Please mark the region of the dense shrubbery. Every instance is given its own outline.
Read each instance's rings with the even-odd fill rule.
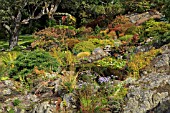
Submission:
[[[74,27],[68,26],[53,26],[55,27],[51,27],[47,28],[35,33],[35,38],[36,40],[31,44],[32,48],[37,48],[35,47],[42,48],[49,51],[53,48],[57,49],[57,48],[63,44],[64,44],[64,40],[70,37],[72,37],[76,35],[76,29]]]
[[[73,47],[73,53],[77,54],[81,52],[92,52],[96,47],[92,42],[88,41],[83,41],[77,44]]]
[[[159,46],[161,45],[169,42],[170,38],[169,39],[170,24],[169,24],[165,22],[158,22],[154,20],[150,20],[148,21],[144,24],[142,25],[144,26],[137,27],[134,31],[136,32],[137,31],[140,37],[141,42],[143,39],[143,41],[148,39],[149,38],[153,38],[151,42],[150,43],[150,44],[154,44],[154,43],[158,45]]]
[[[44,72],[52,72],[52,71],[56,72],[59,66],[59,64],[54,57],[53,57],[47,52],[40,50],[34,50],[36,51],[26,52],[18,56],[14,62],[13,67],[10,71],[10,76],[16,79],[23,80],[27,80],[27,76],[29,75],[33,76],[32,75],[34,72],[34,68],[37,68],[39,70],[44,70]]]
[[[140,1],[134,0],[127,0],[124,2],[123,3],[126,10],[127,11],[132,12],[136,12],[140,13],[150,10],[151,6],[152,5],[148,2],[150,1],[144,0]]]

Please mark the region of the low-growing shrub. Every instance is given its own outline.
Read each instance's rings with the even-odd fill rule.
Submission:
[[[72,38],[70,39],[69,37],[67,40],[66,38],[66,43],[69,49],[71,49],[75,46],[74,45],[80,42],[78,39]]]
[[[69,66],[71,66],[76,62],[75,57],[71,52],[72,51],[66,50],[68,51],[64,51],[58,50],[57,52],[55,48],[54,47],[50,53],[57,61],[60,65],[60,67],[64,67],[69,68]]]
[[[148,2],[150,1],[144,0],[141,1],[141,0],[136,1],[138,0],[125,0],[127,1],[123,2],[123,4],[125,8],[125,10],[131,12],[135,12],[140,13],[145,12],[149,10],[150,10],[151,6],[151,3]]]
[[[37,48],[42,48],[49,51],[53,48],[58,48],[58,47],[63,45],[64,44],[64,40],[68,38],[68,37],[72,37],[76,35],[76,31],[77,32],[75,28],[70,26],[56,26],[54,27],[50,27],[42,30],[38,32],[34,33],[35,41],[31,43],[31,47],[34,48],[39,47]],[[71,45],[70,43],[69,47]]]
[[[122,68],[126,65],[126,61],[125,60],[117,59],[111,57],[107,57],[105,58],[101,59],[103,60],[98,60],[97,63],[98,66],[109,68],[116,69],[120,69]]]
[[[9,73],[12,78],[19,80],[26,80],[27,76],[32,74],[35,67],[37,67],[38,70],[44,70],[46,72],[52,72],[52,71],[56,72],[58,68],[59,64],[54,57],[53,57],[47,52],[40,50],[34,50],[36,51],[26,52],[20,55],[15,59],[17,60],[14,60],[14,64],[13,64],[14,66],[11,70],[10,68],[10,73]]]
[[[127,66],[128,64],[128,72],[130,76],[137,77],[137,78],[139,77],[139,73],[140,69],[141,69],[150,64],[151,60],[159,53],[162,51],[159,49],[153,49],[147,52],[142,52],[138,53],[131,57],[131,59],[128,63]]]
[[[73,47],[73,53],[76,54],[77,54],[81,52],[92,52],[96,47],[92,42],[88,41],[83,41],[77,44]]]
[[[114,40],[112,39],[99,39],[95,38],[93,39],[89,39],[88,41],[93,43],[96,47],[105,47],[106,45],[110,45],[112,48],[114,45]]]
[[[165,22],[156,22],[155,20],[151,20],[147,22],[146,22],[144,26],[144,35],[147,37],[152,37],[154,38],[153,43],[155,43],[155,42],[160,44],[166,42],[168,43],[168,40],[170,40],[169,38],[170,24],[169,24]]]
[[[126,35],[121,37],[120,36],[119,40],[124,41],[130,41],[133,37],[133,35]]]
[[[108,40],[110,39],[101,39],[93,38],[95,39],[90,39],[87,41],[83,41],[77,44],[73,47],[73,53],[77,54],[81,52],[92,52],[95,48],[100,47],[104,48],[106,45],[110,45],[112,48],[114,45],[114,40],[112,39]]]
[[[79,99],[80,99],[80,109],[82,112],[95,113],[101,113],[109,111],[120,111],[121,109],[121,105],[123,102],[123,100],[127,93],[127,88],[124,87],[124,82],[120,82],[119,84],[114,84],[113,86],[114,81],[112,76],[104,77],[102,77],[94,75],[91,73],[92,74],[83,75],[79,76],[82,78],[79,78],[80,82],[77,90]]]

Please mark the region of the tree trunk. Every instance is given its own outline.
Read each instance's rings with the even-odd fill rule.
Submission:
[[[11,36],[9,42],[9,47],[11,51],[15,46],[19,45],[18,44],[18,37],[19,37],[18,33],[15,33],[11,34]]]
[[[9,44],[10,50],[14,48],[14,47],[18,45],[18,41],[19,33],[21,25],[21,19],[22,15],[20,10],[19,9],[16,19],[15,17],[14,26],[13,32],[12,30],[11,33],[12,31],[11,36],[9,42]]]

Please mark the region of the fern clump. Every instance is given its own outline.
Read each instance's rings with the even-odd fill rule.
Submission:
[[[54,57],[53,57],[47,52],[40,50],[34,50],[36,51],[26,52],[18,56],[14,62],[14,66],[11,70],[10,68],[10,73],[9,73],[12,78],[17,79],[22,79],[20,78],[24,79],[29,75],[33,74],[34,67],[35,68],[37,68],[39,70],[44,70],[46,72],[50,72],[54,71],[53,72],[57,71],[59,64]]]

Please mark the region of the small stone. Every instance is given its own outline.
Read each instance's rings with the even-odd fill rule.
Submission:
[[[4,84],[8,86],[13,86],[14,85],[12,81],[10,80],[6,80],[5,79]]]
[[[7,88],[9,89],[5,89],[1,92],[3,92],[3,95],[10,95],[11,93],[11,89]]]
[[[143,74],[146,75],[148,74],[147,71],[143,71]]]
[[[27,99],[33,101],[33,102],[37,102],[39,100],[36,95],[30,94],[28,94],[27,97]]]

